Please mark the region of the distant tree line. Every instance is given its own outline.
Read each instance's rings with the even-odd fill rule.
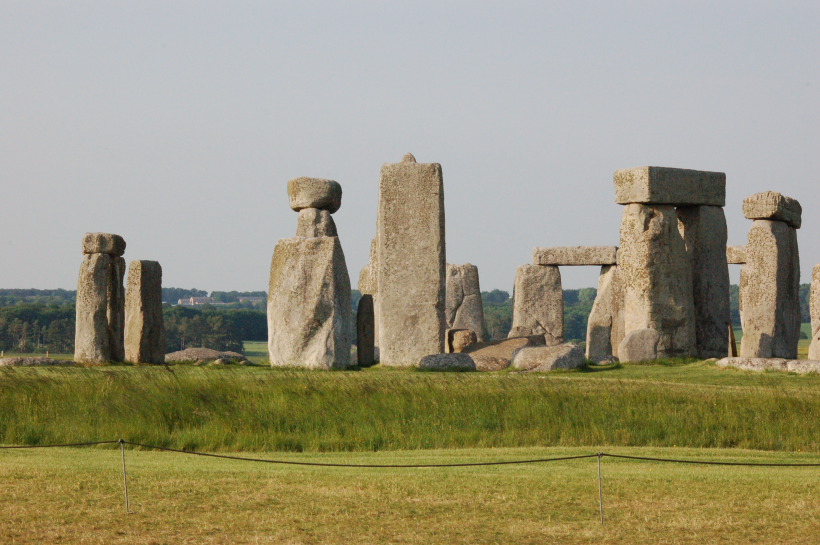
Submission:
[[[74,349],[75,323],[75,307],[73,302],[61,305],[19,302],[13,305],[0,308],[0,350],[19,352],[37,352],[72,353]]]

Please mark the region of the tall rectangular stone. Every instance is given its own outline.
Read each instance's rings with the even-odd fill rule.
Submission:
[[[372,295],[374,320],[374,348],[379,347],[379,321],[380,319],[378,289],[378,235],[371,240],[369,259],[368,264],[363,267],[359,274],[358,287],[359,291],[363,294],[367,294]]]
[[[725,173],[661,167],[646,166],[619,170],[614,173],[614,182],[617,204],[639,203],[644,204],[695,205],[725,206]]]
[[[343,252],[338,237],[320,237],[314,238],[294,237],[278,241],[272,256],[267,312],[269,357],[272,366],[290,366],[318,369],[347,368],[350,363],[351,302],[350,297],[350,282]]]
[[[378,244],[379,351],[381,364],[391,366],[412,366],[418,364],[422,357],[443,352],[445,327],[445,226],[443,181],[441,165],[417,163],[411,154],[407,154],[400,163],[384,164],[381,170],[379,188]]]
[[[747,263],[741,267],[740,288],[742,308],[743,334],[740,354],[741,358],[796,358],[800,329],[799,280],[800,274],[796,230],[785,222],[766,220],[755,220],[750,228],[746,247]]]
[[[125,322],[125,291],[124,284],[126,268],[125,260],[121,257],[112,256],[109,272],[112,280],[108,283],[107,304],[107,316],[109,327],[108,333],[111,356],[111,361],[122,362],[125,357],[124,332]]]
[[[109,333],[108,306],[109,286],[112,282],[112,256],[102,253],[84,254],[79,273],[76,300],[76,320],[74,360],[79,363],[105,363],[112,360]]]
[[[155,261],[138,260],[129,263],[125,303],[125,361],[137,363],[163,364],[165,360],[166,339],[162,309],[162,269],[159,263]]]
[[[598,362],[605,360],[611,357],[618,357],[618,348],[625,335],[624,303],[623,292],[619,278],[617,265],[603,265],[601,269],[596,297],[592,307],[588,321],[586,348],[586,358],[591,361]]]
[[[809,349],[808,355],[809,359],[816,360],[820,360],[820,264],[814,266],[812,274],[812,280],[810,290],[810,309],[812,333],[812,338]]]
[[[657,353],[659,357],[692,356],[696,354],[695,316],[693,294],[692,271],[683,238],[678,229],[678,219],[674,207],[666,205],[650,206],[635,203],[625,206],[620,229],[621,241],[618,258],[619,275],[624,292],[625,310],[625,334],[641,329],[653,329],[659,334]]]
[[[684,206],[676,209],[692,269],[697,355],[702,358],[724,358],[729,351],[727,329],[731,324],[730,311],[729,276],[727,260],[727,227],[723,209],[715,206]]]
[[[518,267],[515,276],[512,326],[508,337],[519,337],[535,335],[544,335],[546,346],[562,345],[564,334],[564,319],[563,296],[560,271],[557,266],[543,266],[526,264]]]

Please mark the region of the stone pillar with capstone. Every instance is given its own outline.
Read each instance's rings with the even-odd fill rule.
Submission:
[[[162,310],[162,269],[159,263],[155,261],[140,260],[129,262],[127,285],[125,295],[125,361],[137,363],[163,364],[165,360],[166,338]]]
[[[379,356],[381,365],[410,367],[416,365],[424,356],[443,353],[445,337],[445,273],[446,265],[444,199],[442,170],[440,164],[419,164],[409,152],[400,163],[389,163],[382,166],[379,183],[378,234],[378,264]]]
[[[319,369],[345,368],[350,365],[351,323],[350,281],[342,248],[330,215],[341,207],[342,188],[336,181],[302,177],[288,181],[288,193],[291,209],[300,213],[296,237],[278,240],[272,258],[267,309],[269,358],[272,366],[289,366]]]
[[[80,268],[76,301],[75,353],[74,360],[79,363],[105,363],[111,361],[124,361],[124,283],[125,263],[123,257],[126,245],[124,239],[118,235],[103,233],[85,233],[82,242],[83,261]]]

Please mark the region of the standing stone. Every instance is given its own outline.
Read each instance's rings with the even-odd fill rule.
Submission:
[[[124,285],[126,266],[125,260],[121,257],[112,257],[109,273],[111,278],[108,284],[107,301],[107,317],[109,326],[108,330],[111,361],[122,362],[125,357],[124,329],[125,325],[125,290]]]
[[[392,366],[414,366],[426,355],[443,353],[445,321],[445,228],[443,180],[441,166],[437,164],[419,164],[411,154],[407,154],[400,163],[384,164],[381,170],[379,187],[378,256],[379,353],[381,364]]]
[[[619,276],[624,290],[625,312],[625,333],[646,328],[656,330],[659,336],[657,351],[659,357],[693,356],[696,352],[695,314],[693,298],[692,270],[684,241],[678,229],[678,220],[674,207],[666,205],[650,206],[639,204],[627,204],[624,209],[621,225],[621,242],[618,258]]]
[[[544,335],[546,346],[555,346],[563,343],[564,329],[563,295],[560,272],[557,266],[526,265],[518,266],[514,285],[513,322],[508,338],[535,335]]]
[[[268,347],[271,366],[298,366],[323,369],[348,367],[350,362],[350,327],[351,317],[350,284],[344,256],[338,237],[326,237],[312,238],[295,237],[279,240],[273,254],[271,269],[267,310],[268,322]]]
[[[129,265],[125,303],[125,360],[136,363],[145,363],[162,364],[165,360],[166,338],[162,310],[162,268],[157,261],[131,261]]]
[[[358,287],[359,291],[363,294],[370,294],[373,298],[374,322],[374,347],[379,347],[379,321],[380,319],[378,289],[378,235],[371,240],[369,259],[368,264],[363,267],[359,274]]]
[[[684,237],[686,251],[690,259],[692,274],[697,354],[701,358],[724,358],[728,352],[728,344],[727,327],[731,325],[729,288],[730,284],[727,260],[727,228],[723,209],[715,206],[687,206],[679,207],[676,211]]]
[[[596,297],[592,307],[588,322],[586,346],[586,359],[597,363],[618,356],[618,348],[625,334],[624,307],[623,292],[619,278],[618,267],[614,265],[604,265],[601,269]]]
[[[799,284],[800,274],[796,230],[784,222],[767,220],[755,220],[750,228],[746,247],[747,261],[741,268],[740,288],[743,313],[743,336],[741,340],[741,358],[796,358],[800,329]]]
[[[304,208],[299,211],[296,236],[313,237],[337,236],[337,231],[335,223],[329,211],[316,208]]]
[[[808,357],[813,360],[820,360],[820,264],[814,266],[812,275],[812,279],[810,291],[810,308],[812,335],[812,340],[810,345]]]
[[[729,344],[728,357],[737,357],[738,355],[737,345],[733,327],[731,323],[728,326],[728,336]]]
[[[363,294],[359,302],[357,310],[357,327],[356,331],[357,337],[357,362],[360,367],[371,367],[375,362],[374,337],[375,326],[373,302],[373,296],[369,294]]]
[[[660,337],[658,333],[655,329],[641,328],[630,331],[623,339],[619,347],[619,359],[623,362],[631,362],[653,360],[659,358],[658,348]]]
[[[112,281],[111,266],[112,257],[108,254],[92,253],[84,256],[80,269],[76,300],[76,315],[75,348],[74,360],[79,363],[104,363],[112,360],[109,335],[108,304],[109,285]]]
[[[476,266],[468,263],[463,265],[456,265],[446,264],[446,304],[445,315],[447,329],[465,329],[474,331],[479,343],[484,342],[486,329],[480,290],[478,270]]]

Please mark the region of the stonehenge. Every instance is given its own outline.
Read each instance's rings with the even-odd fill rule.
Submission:
[[[808,354],[809,360],[820,360],[820,263],[813,267],[810,291],[810,310],[812,338]]]
[[[451,329],[459,329],[470,330],[474,332],[478,342],[484,342],[486,329],[477,267],[468,263],[461,265],[446,264],[446,301],[445,314],[446,328]]]
[[[82,251],[84,255],[79,274],[76,300],[75,361],[79,363],[97,364],[112,361],[123,361],[125,356],[124,347],[124,333],[125,315],[124,286],[125,262],[122,256],[125,250],[125,240],[118,235],[102,233],[85,233],[82,242]]]
[[[536,265],[553,266],[580,266],[597,265],[608,266],[617,264],[617,252],[618,248],[614,246],[577,246],[575,247],[564,247],[542,248],[538,247],[533,250],[533,262]]]
[[[629,205],[634,203],[654,205],[697,206],[705,205],[721,207],[725,207],[725,188],[726,178],[725,173],[661,167],[647,166],[617,170],[614,175],[614,182],[617,204]]]
[[[379,182],[379,200],[377,225],[378,253],[377,279],[379,326],[378,337],[380,364],[390,366],[414,366],[425,356],[442,353],[444,347],[446,295],[445,276],[446,269],[444,199],[442,170],[440,165],[419,163],[409,152],[397,163],[387,163],[382,166]]]
[[[800,331],[799,283],[800,278],[799,259],[796,230],[801,224],[801,208],[799,202],[774,192],[767,191],[747,197],[742,204],[745,217],[753,220],[746,246],[746,262],[741,268],[740,295],[744,334],[741,340],[740,358],[796,358]]]
[[[271,263],[267,309],[268,329],[268,352],[271,366],[301,366],[317,369],[346,368],[350,365],[351,321],[350,282],[344,255],[338,236],[325,234],[329,231],[304,229],[305,235],[279,240],[275,247]],[[334,213],[341,205],[342,188],[336,181],[303,177],[289,180],[287,188],[291,208],[301,214],[306,210],[316,218],[324,216],[323,212]]]
[[[597,292],[588,320],[586,343],[586,359],[597,363],[619,356],[618,348],[625,335],[624,304],[623,291],[619,277],[619,268],[615,265],[603,265],[599,277]]]
[[[563,295],[560,272],[558,266],[546,266],[526,264],[518,267],[515,278],[512,327],[509,333],[508,338],[535,335],[544,335],[546,346],[562,345],[564,336],[564,316]]]
[[[158,261],[130,261],[128,269],[127,286],[125,294],[125,321],[124,346],[125,360],[131,362],[160,364],[165,362],[166,338],[162,310],[162,269]]]

